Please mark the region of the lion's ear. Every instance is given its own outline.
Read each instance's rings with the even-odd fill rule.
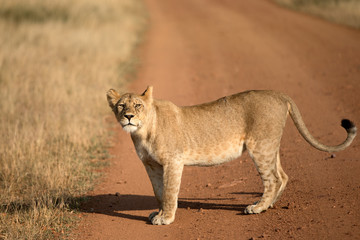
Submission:
[[[150,100],[150,99],[152,100],[153,87],[152,86],[148,86],[146,90],[145,90],[141,96],[143,96],[147,99]]]
[[[107,99],[110,107],[113,109],[118,101],[119,101],[121,96],[116,90],[112,89],[110,89],[107,93]]]

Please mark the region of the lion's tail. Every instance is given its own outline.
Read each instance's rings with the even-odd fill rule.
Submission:
[[[338,145],[334,146],[328,146],[321,143],[312,136],[309,132],[294,101],[289,97],[286,97],[286,101],[288,102],[288,110],[293,121],[298,130],[305,140],[314,147],[319,150],[327,152],[335,152],[343,150],[349,146],[352,142],[356,135],[357,131],[357,129],[353,122],[347,119],[343,119],[341,122],[341,126],[347,131],[347,136],[346,140],[342,143]]]

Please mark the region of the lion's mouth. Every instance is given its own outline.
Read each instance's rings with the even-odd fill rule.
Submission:
[[[131,133],[137,130],[138,128],[138,126],[130,122],[127,123],[123,125],[122,124],[122,129],[126,131],[127,132]]]
[[[136,126],[136,125],[132,123],[129,121],[127,123],[123,124],[122,123],[123,127],[130,126]]]

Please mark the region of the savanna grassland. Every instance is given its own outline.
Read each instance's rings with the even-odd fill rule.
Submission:
[[[357,28],[360,28],[360,0],[275,0],[275,2],[290,8],[296,10],[318,16],[330,21],[341,24]]]
[[[80,200],[77,198],[93,186],[96,175],[94,168],[104,165],[108,156],[106,150],[109,134],[108,127],[104,118],[108,113],[108,109],[105,94],[110,87],[122,88],[134,72],[137,62],[135,50],[146,27],[146,13],[142,1],[126,0],[76,0],[0,0],[0,175],[0,239],[43,239],[66,238],[70,228],[78,221],[76,207]]]

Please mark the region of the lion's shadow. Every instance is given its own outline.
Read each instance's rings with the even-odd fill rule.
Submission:
[[[137,195],[127,194],[122,195],[118,194],[117,195],[111,194],[101,194],[103,195],[86,196],[78,210],[88,213],[95,213],[141,221],[148,222],[148,218],[147,217],[130,214],[127,211],[157,210],[157,203],[154,196]],[[179,208],[188,209],[199,209],[214,210],[218,209],[235,211],[241,215],[247,205],[239,204],[232,204],[216,203],[217,201],[232,200],[235,198],[218,198],[179,198],[178,205]],[[232,194],[261,196],[261,193],[253,192],[249,193],[243,192],[237,192]]]

